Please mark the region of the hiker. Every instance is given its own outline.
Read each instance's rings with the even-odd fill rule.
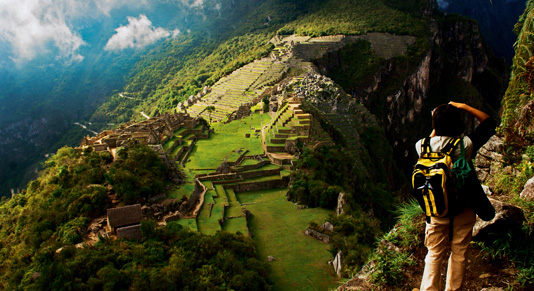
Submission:
[[[425,245],[428,249],[423,276],[420,288],[421,291],[432,290],[441,290],[441,268],[447,246],[450,242],[451,252],[448,262],[445,291],[461,290],[467,262],[467,249],[472,237],[472,232],[476,217],[473,205],[477,203],[476,201],[467,201],[459,199],[452,214],[447,217],[427,217],[425,233]],[[485,113],[466,104],[453,102],[439,106],[432,111],[432,124],[433,130],[430,136],[430,147],[434,153],[440,151],[454,138],[462,136],[465,127],[462,116],[462,112],[467,112],[477,119],[480,123],[472,134],[461,138],[465,148],[465,159],[470,162],[478,150],[484,144],[495,134],[496,122]],[[460,142],[452,151],[450,155],[453,162],[461,157]],[[484,205],[490,204],[489,215],[479,214],[478,207],[476,213],[485,219],[494,217],[494,211],[489,200]],[[421,156],[422,145],[422,139],[416,143],[416,150]],[[480,188],[480,184],[473,171],[471,180]],[[484,194],[480,194],[478,200],[487,198]],[[469,189],[470,192],[476,192],[477,189],[473,190]]]

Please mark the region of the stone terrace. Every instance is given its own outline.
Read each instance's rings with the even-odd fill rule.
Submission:
[[[265,153],[272,162],[277,165],[290,164],[296,151],[297,143],[308,141],[311,127],[311,115],[303,112],[301,108],[302,102],[299,98],[292,98],[287,101],[276,113],[273,117],[270,124],[262,130],[262,141]]]
[[[280,81],[287,71],[287,66],[280,62],[276,61],[271,58],[264,58],[255,61],[235,71],[229,75],[220,79],[211,89],[211,92],[205,96],[198,102],[187,108],[187,112],[192,116],[201,116],[208,120],[211,119],[217,122],[237,111],[243,107],[249,107],[259,101],[260,96],[266,88]],[[215,110],[211,113],[204,110],[209,106],[214,106]]]

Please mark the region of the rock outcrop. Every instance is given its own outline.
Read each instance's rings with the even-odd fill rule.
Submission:
[[[501,170],[501,163],[503,159],[502,153],[503,149],[503,141],[501,137],[497,136],[493,136],[484,146],[480,148],[476,157],[476,170],[479,180],[485,183],[492,184],[491,178],[499,171]]]
[[[524,187],[524,188],[520,194],[520,196],[522,199],[529,200],[534,200],[534,177],[531,177],[526,183]]]
[[[494,219],[490,221],[484,221],[478,218],[473,230],[473,239],[481,241],[491,238],[493,234],[497,234],[501,235],[512,229],[521,227],[522,224],[525,219],[523,212],[521,209],[511,204],[499,201],[495,199],[489,198],[496,211],[496,214]]]

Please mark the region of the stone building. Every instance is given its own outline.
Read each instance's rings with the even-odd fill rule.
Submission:
[[[122,207],[112,208],[107,210],[107,222],[109,233],[116,234],[118,238],[138,239],[142,238],[140,230],[140,223],[143,218],[141,204],[131,205]]]

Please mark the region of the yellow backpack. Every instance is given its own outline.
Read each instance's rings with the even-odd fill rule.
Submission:
[[[457,192],[454,177],[451,172],[453,165],[451,155],[461,138],[452,138],[440,152],[433,152],[430,146],[430,138],[424,138],[421,144],[422,148],[420,156],[412,174],[412,179],[413,193],[427,217],[428,222],[431,216],[436,217],[447,217],[456,215],[454,208],[457,197]]]

